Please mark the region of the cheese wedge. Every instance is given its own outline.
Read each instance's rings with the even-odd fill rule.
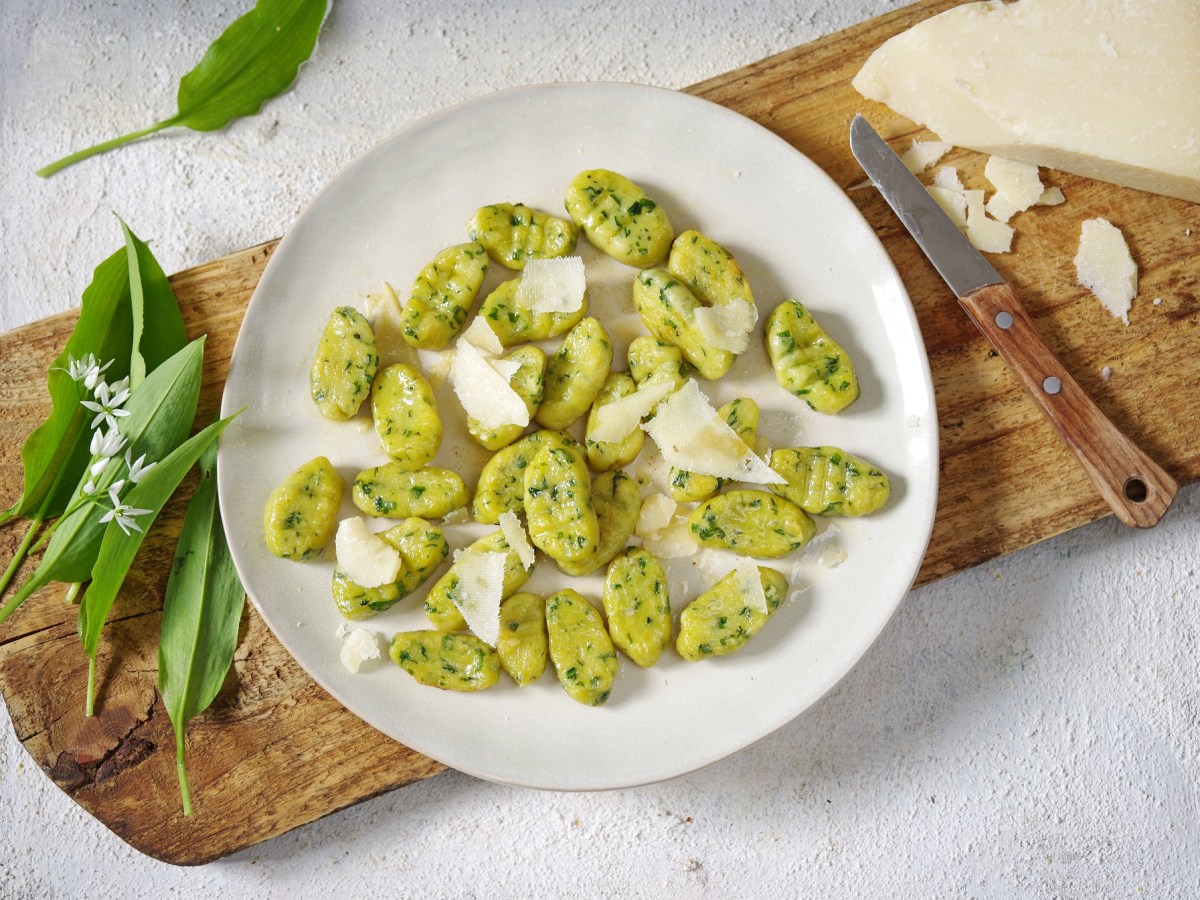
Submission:
[[[1200,4],[1193,0],[1140,0],[1136,4],[1082,0],[991,0],[964,4],[917,24],[878,47],[852,82],[860,93],[929,128],[946,142],[1020,162],[1051,167],[1108,182],[1200,203]]]

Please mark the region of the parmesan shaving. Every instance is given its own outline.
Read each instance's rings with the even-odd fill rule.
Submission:
[[[967,224],[966,215],[967,206],[965,194],[960,190],[956,190],[935,185],[927,188],[934,200],[960,229],[965,229]]]
[[[1029,163],[1019,162],[993,155],[989,157],[985,165],[984,175],[995,187],[998,193],[1017,211],[1023,211],[1038,202],[1044,191],[1037,166]]]
[[[461,339],[470,343],[484,354],[489,354],[494,357],[498,357],[503,354],[504,348],[496,334],[488,324],[486,317],[476,316],[462,334]]]
[[[1137,269],[1121,231],[1103,218],[1085,220],[1082,224],[1079,248],[1074,260],[1080,284],[1090,290],[1112,314],[1128,325],[1128,313],[1137,291]]]
[[[452,371],[455,393],[468,416],[476,420],[482,430],[493,430],[507,425],[526,426],[529,422],[529,412],[523,400],[510,386],[507,379],[487,360],[474,344],[460,338],[456,344],[456,353]]]
[[[525,531],[517,515],[509,509],[499,515],[498,523],[509,546],[517,555],[523,567],[527,570],[535,564],[535,551],[529,542]]]
[[[344,641],[340,650],[340,661],[345,668],[352,673],[358,673],[364,662],[381,659],[381,652],[374,632],[364,628],[358,628],[349,632]]]
[[[481,640],[494,647],[498,640],[506,553],[469,550],[460,555],[453,565],[458,579],[456,603],[470,630]]]
[[[902,163],[914,174],[919,174],[938,162],[952,147],[950,143],[939,141],[913,141],[909,150],[902,156]]]
[[[1019,210],[1001,194],[997,192],[992,195],[985,204],[985,211],[997,220],[1004,223],[1008,223],[1011,217],[1022,210]]]
[[[709,307],[697,307],[694,314],[697,327],[705,340],[714,347],[737,354],[745,352],[749,345],[749,337],[758,320],[757,308],[752,304],[739,299],[731,303]]]
[[[951,166],[941,166],[936,169],[933,176],[933,185],[953,191],[962,192],[964,187],[959,178],[956,168]]]
[[[599,406],[596,410],[595,425],[590,434],[591,439],[597,442],[618,442],[623,440],[641,424],[641,420],[652,411],[663,398],[673,390],[674,384],[668,381],[645,383],[633,393]]]
[[[735,579],[739,592],[745,597],[747,605],[752,609],[764,615],[768,615],[769,611],[757,564],[750,557],[738,557],[734,570],[735,574]]]
[[[678,524],[672,525],[643,539],[645,548],[660,559],[678,559],[692,556],[698,551],[698,546],[691,534],[686,521]]]
[[[982,190],[967,190],[965,194],[967,203],[967,237],[971,244],[981,251],[997,253],[1009,252],[1014,231],[1012,227],[1003,222],[998,221],[987,216],[985,209]]]
[[[582,258],[577,256],[527,260],[516,293],[516,303],[536,314],[549,313],[569,314],[581,308],[586,290],[585,268]]]
[[[751,451],[741,439],[716,412],[692,378],[683,387],[659,403],[654,419],[642,426],[658,446],[666,463],[693,472],[757,484],[782,484],[786,480]]]
[[[372,588],[395,583],[402,565],[401,553],[380,537],[370,531],[365,520],[360,515],[343,520],[339,525],[335,538],[337,565],[350,580],[365,588]]]
[[[1065,197],[1060,187],[1055,186],[1046,189],[1035,205],[1042,205],[1049,206],[1061,204],[1065,202]]]
[[[660,493],[647,496],[643,502],[635,530],[636,535],[644,538],[656,534],[669,526],[677,508],[677,503],[670,497]]]

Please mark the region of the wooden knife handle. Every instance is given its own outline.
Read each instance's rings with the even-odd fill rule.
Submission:
[[[1030,396],[1081,463],[1094,484],[1121,521],[1133,527],[1153,527],[1167,511],[1178,490],[1178,483],[1108,419],[1067,371],[1037,331],[1011,287],[1006,283],[984,286],[958,299],[1016,376]]]

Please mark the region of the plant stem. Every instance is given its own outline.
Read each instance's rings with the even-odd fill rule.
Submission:
[[[89,717],[93,716],[94,710],[95,680],[96,661],[94,656],[90,656],[89,660],[87,682],[87,693],[85,711],[85,715]]]
[[[82,585],[82,582],[74,582],[69,585],[66,593],[64,597],[64,603],[69,605],[75,603]]]
[[[40,177],[47,178],[63,169],[83,160],[126,144],[175,124],[176,119],[172,118],[143,129],[100,143],[88,148],[71,154],[38,170],[36,174]]]
[[[13,558],[0,579],[0,597],[4,594],[17,570],[26,557],[30,546],[42,521],[40,514],[30,520],[30,526],[22,542],[17,549]]]
[[[176,736],[177,749],[176,754],[176,767],[181,793],[183,812],[185,817],[193,814],[190,789],[185,767],[185,737],[183,731],[177,731]]]

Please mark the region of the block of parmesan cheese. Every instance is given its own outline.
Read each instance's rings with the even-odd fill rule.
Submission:
[[[961,5],[917,24],[878,47],[852,82],[860,93],[931,129],[944,141],[1020,162],[1055,168],[1096,179],[1200,203],[1200,4],[1194,0],[1139,0],[1135,3],[1088,0],[990,0]]]

